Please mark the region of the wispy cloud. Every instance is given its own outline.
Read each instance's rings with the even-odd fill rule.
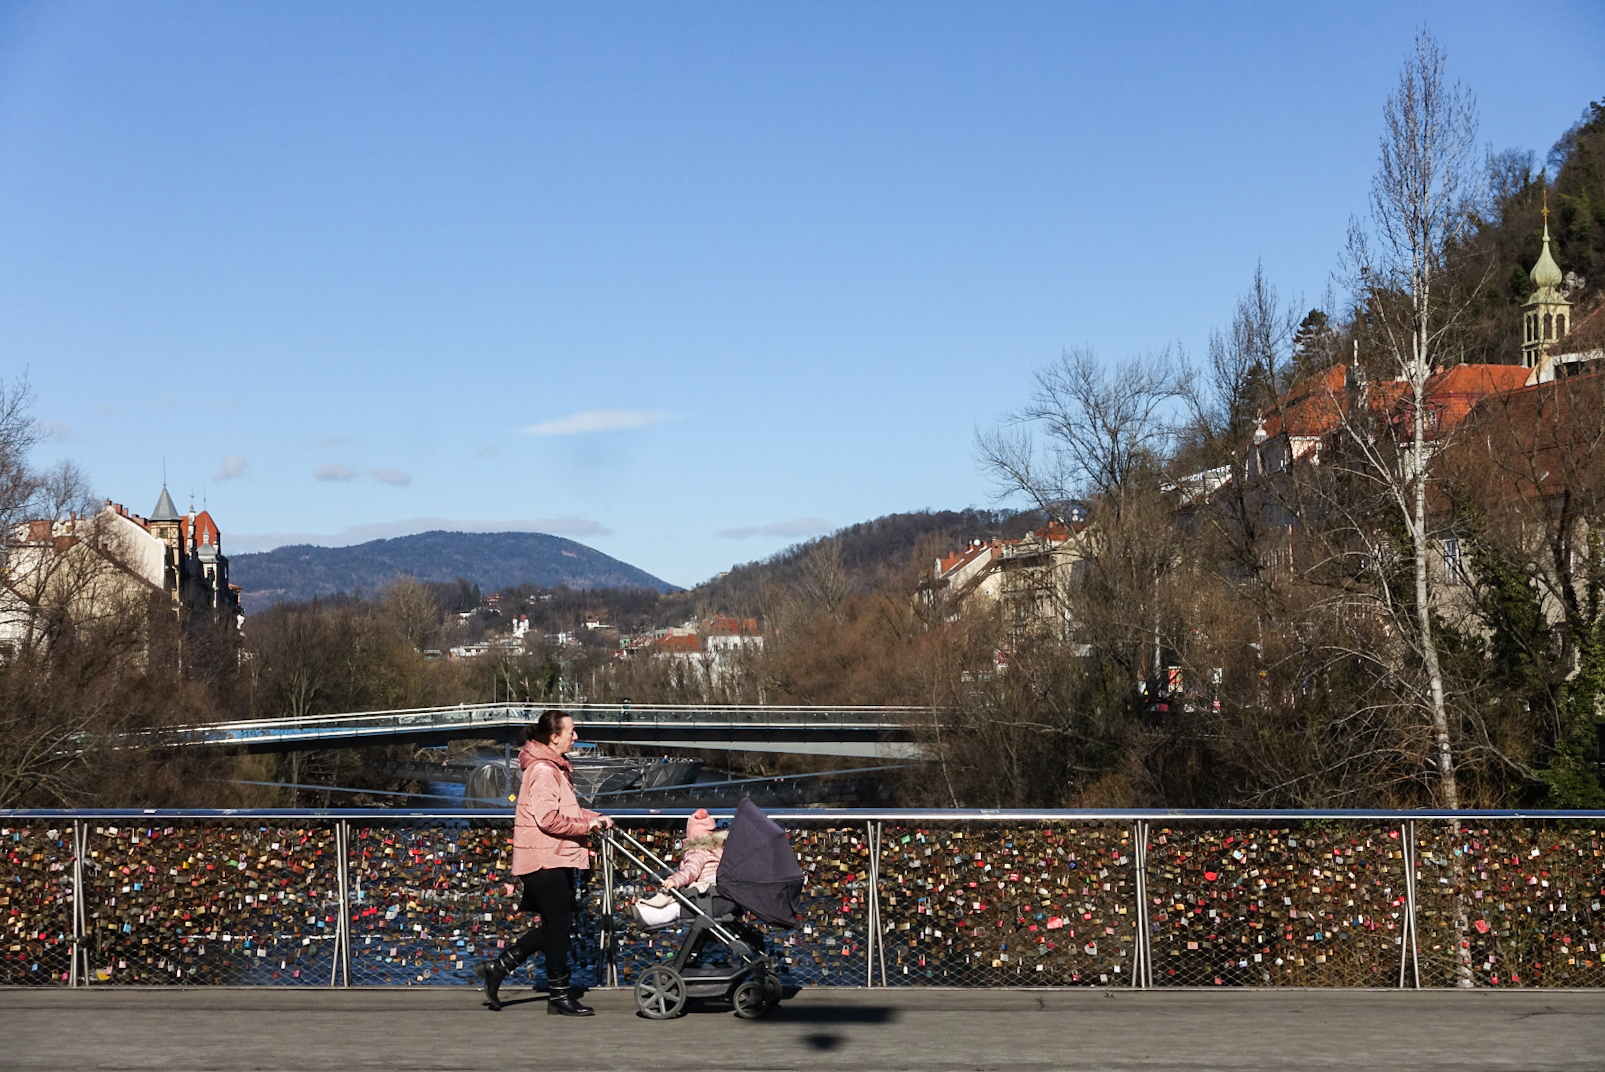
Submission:
[[[212,480],[221,481],[239,478],[244,475],[247,465],[247,460],[244,456],[236,455],[230,455],[222,458],[219,470],[212,475]]]
[[[330,482],[346,482],[355,478],[358,474],[358,470],[346,465],[337,463],[331,463],[316,467],[312,474],[315,480]]]
[[[39,427],[41,433],[45,438],[63,442],[71,439],[73,435],[73,429],[66,421],[50,420],[41,423]]]
[[[803,517],[785,521],[759,526],[739,527],[719,531],[718,536],[733,539],[745,539],[755,537],[782,537],[793,538],[813,535],[830,530],[833,524],[827,519],[816,517]]]
[[[348,436],[343,434],[334,434],[321,439],[311,441],[311,446],[324,448],[348,444],[350,440]]]
[[[503,448],[499,445],[488,445],[480,448],[476,451],[476,456],[481,457],[489,457],[496,456],[502,453]]]
[[[412,480],[412,475],[396,468],[390,467],[380,467],[371,470],[369,475],[373,480],[393,486],[408,486]]]
[[[592,519],[568,516],[546,519],[460,519],[433,517],[417,518],[348,527],[336,533],[292,533],[228,534],[228,545],[231,553],[250,553],[293,544],[312,544],[322,546],[342,546],[436,530],[464,532],[536,532],[576,539],[610,536],[614,531]]]
[[[578,412],[557,419],[530,425],[519,430],[523,434],[537,436],[558,436],[630,429],[647,426],[670,419],[670,415],[664,412],[648,410],[629,410],[598,409]]]
[[[97,414],[103,417],[113,416],[122,411],[122,405],[115,403],[107,403],[97,407]]]

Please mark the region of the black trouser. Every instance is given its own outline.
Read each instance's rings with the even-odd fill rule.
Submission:
[[[512,948],[519,963],[538,952],[545,952],[548,985],[552,987],[567,987],[569,982],[568,956],[573,920],[574,868],[553,868],[540,870],[519,877],[523,885],[519,910],[539,913],[542,921],[519,938]]]

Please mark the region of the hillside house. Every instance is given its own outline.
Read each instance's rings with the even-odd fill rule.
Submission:
[[[109,500],[94,516],[26,521],[15,530],[6,557],[0,599],[0,643],[14,644],[32,635],[38,617],[48,606],[65,607],[74,620],[90,620],[162,595],[174,614],[187,625],[219,620],[241,629],[244,619],[237,586],[228,582],[228,559],[222,552],[220,531],[208,510],[179,514],[165,485],[150,518],[142,517]]]
[[[1017,539],[976,540],[962,550],[938,557],[921,595],[929,602],[944,602],[952,619],[981,607],[1000,609],[1014,633],[1045,631],[1060,638],[1068,637],[1072,624],[1073,589],[1089,557],[1086,521],[1064,523],[1055,520]]]

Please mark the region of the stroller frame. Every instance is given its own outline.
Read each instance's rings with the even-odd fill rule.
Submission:
[[[738,1018],[757,1019],[781,1002],[782,992],[777,963],[765,950],[765,938],[754,927],[740,920],[741,906],[732,915],[716,915],[715,904],[718,888],[716,884],[694,898],[675,888],[668,891],[690,914],[690,929],[673,960],[645,968],[634,986],[638,1014],[649,1019],[669,1019],[685,1014],[692,999],[728,1000]],[[613,849],[650,874],[672,869],[669,864],[627,832],[617,828],[599,832]],[[725,968],[701,965],[697,959],[711,938],[728,947],[734,962]]]

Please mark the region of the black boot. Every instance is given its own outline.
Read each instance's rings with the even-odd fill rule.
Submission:
[[[548,991],[549,995],[547,1009],[548,1015],[583,1016],[594,1015],[594,1009],[579,1003],[575,998],[566,980],[560,981],[549,981]]]
[[[481,963],[474,968],[475,973],[483,982],[488,1003],[493,1011],[500,1011],[502,1005],[499,999],[499,986],[511,972],[517,968],[524,958],[518,955],[515,948],[508,948],[495,958]]]

